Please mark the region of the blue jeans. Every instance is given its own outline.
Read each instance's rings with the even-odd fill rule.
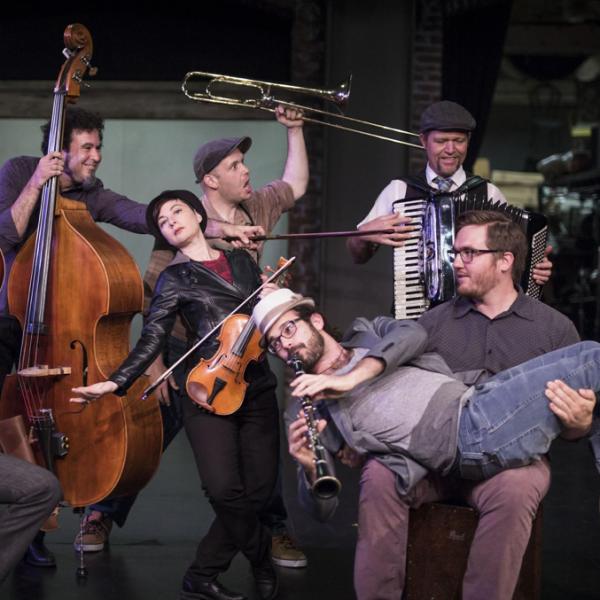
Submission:
[[[593,342],[582,342],[541,356],[498,374],[477,388],[462,411],[459,425],[457,462],[461,477],[476,480],[487,479],[506,469],[524,466],[539,458],[547,452],[553,439],[561,433],[562,426],[560,421],[549,408],[549,401],[544,394],[548,380],[560,379],[575,389],[590,388],[596,391],[600,390],[600,344]]]

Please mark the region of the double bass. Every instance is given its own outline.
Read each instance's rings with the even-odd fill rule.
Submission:
[[[162,429],[158,402],[153,398],[143,403],[140,398],[145,381],[141,378],[125,396],[108,395],[100,402],[76,407],[70,402],[71,388],[105,380],[128,354],[130,324],[133,316],[143,308],[143,285],[137,266],[125,248],[95,224],[84,203],[60,197],[58,177],[53,177],[44,185],[41,195],[37,230],[25,243],[16,258],[7,282],[9,311],[20,322],[23,334],[17,371],[5,379],[0,402],[0,420],[21,415],[30,430],[37,461],[54,472],[60,481],[66,502],[75,507],[82,507],[109,497],[135,493],[147,483],[157,468],[162,451]],[[48,152],[61,151],[63,147],[63,126],[66,102],[74,103],[78,97],[83,77],[90,68],[92,41],[90,33],[82,24],[71,24],[66,29],[64,35],[66,61],[61,68],[55,87]]]

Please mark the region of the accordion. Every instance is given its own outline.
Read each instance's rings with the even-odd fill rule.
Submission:
[[[453,248],[456,218],[462,213],[472,210],[493,210],[504,214],[521,226],[528,240],[528,252],[521,287],[529,295],[538,299],[542,289],[534,281],[532,275],[533,266],[543,258],[548,236],[547,218],[538,213],[529,212],[514,206],[488,200],[469,200],[466,196],[458,197],[447,194],[436,194],[427,199],[407,199],[394,202],[394,212],[411,218],[418,235],[406,241],[405,245],[394,249],[394,316],[398,319],[416,319],[433,303],[440,303],[453,297],[456,293],[452,263],[448,257],[448,252]]]

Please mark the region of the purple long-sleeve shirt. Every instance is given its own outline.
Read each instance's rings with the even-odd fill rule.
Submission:
[[[34,210],[23,237],[19,236],[11,214],[11,208],[37,167],[39,158],[27,156],[19,156],[8,160],[0,169],[0,245],[5,261],[5,281],[7,281],[17,253],[27,239],[36,230],[39,214],[39,202]],[[148,233],[145,217],[146,205],[132,200],[105,188],[100,180],[96,179],[92,185],[76,187],[66,191],[61,191],[61,195],[69,199],[83,202],[95,221],[106,222],[135,233]],[[0,315],[7,315],[7,287],[5,284],[0,292]]]

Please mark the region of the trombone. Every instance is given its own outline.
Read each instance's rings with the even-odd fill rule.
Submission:
[[[350,95],[351,75],[334,89],[322,89],[298,86],[289,84],[274,83],[238,77],[198,71],[193,71],[186,73],[182,83],[182,91],[189,98],[196,101],[264,110],[274,112],[277,105],[302,111],[304,121],[323,125],[423,150],[423,146],[389,135],[383,135],[365,130],[369,128],[403,136],[419,137],[418,134],[403,130],[292,102],[276,97],[277,90],[294,94],[300,94],[332,102],[338,107],[345,105]],[[308,116],[313,114],[356,125],[356,127],[349,127],[342,124]],[[189,89],[191,79],[193,85],[200,87],[200,91],[193,91]],[[232,94],[233,90],[237,91],[238,95]],[[219,91],[219,85],[224,89]]]

